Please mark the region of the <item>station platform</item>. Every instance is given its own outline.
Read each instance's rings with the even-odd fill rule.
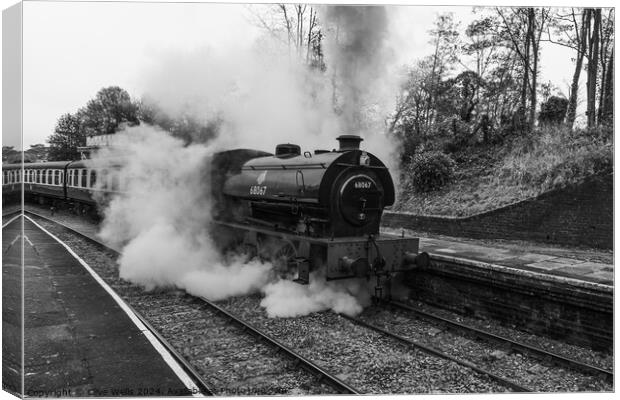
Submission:
[[[29,220],[23,217],[24,229],[23,243],[24,271],[24,392],[25,396],[48,397],[167,396],[192,394],[190,385],[150,342],[144,329],[140,328],[117,302],[67,249]],[[3,276],[21,265],[21,216],[3,227]],[[6,319],[5,308],[13,306],[5,301],[3,305],[3,330],[15,330],[16,321]],[[20,353],[20,349],[9,353]]]
[[[501,240],[482,240],[441,236],[430,236],[423,233],[405,230],[405,235],[420,236],[420,250],[428,252],[433,257],[446,260],[465,261],[473,265],[477,264],[482,268],[491,265],[495,265],[533,273],[609,286],[613,286],[613,252],[595,249],[579,249],[550,246],[529,242]],[[400,234],[402,230],[386,228],[381,231],[394,234]]]

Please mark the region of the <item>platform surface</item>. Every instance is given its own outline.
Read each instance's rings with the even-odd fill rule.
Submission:
[[[476,261],[482,264],[491,264],[553,276],[564,277],[605,285],[613,286],[614,269],[611,251],[591,249],[583,250],[527,242],[505,241],[479,240],[446,237],[427,236],[420,238],[420,250],[428,252],[431,256],[436,255]],[[401,232],[394,229],[386,228],[385,232],[392,233]],[[417,233],[405,230],[405,234],[415,235]]]
[[[145,394],[171,396],[178,394],[188,394],[186,387],[141,331],[108,293],[64,247],[28,220],[24,219],[24,322],[25,326],[24,357],[25,379],[24,388],[26,396],[78,397],[91,396],[140,396]],[[6,266],[20,265],[15,248],[21,241],[12,239],[20,237],[20,224],[19,219],[3,228],[3,274]]]

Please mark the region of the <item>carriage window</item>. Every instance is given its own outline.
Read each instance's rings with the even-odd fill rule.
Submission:
[[[97,175],[95,170],[91,170],[90,173],[90,179],[89,181],[90,187],[94,187],[96,183],[97,179]]]
[[[53,183],[55,185],[59,185],[60,181],[60,171],[56,170],[54,170],[53,173],[53,178],[54,176]]]
[[[81,187],[87,187],[87,170],[82,169],[81,172]]]
[[[3,171],[2,182],[3,186],[5,184],[6,180],[6,171]]]
[[[73,186],[79,186],[79,179],[80,171],[82,170],[73,170]]]

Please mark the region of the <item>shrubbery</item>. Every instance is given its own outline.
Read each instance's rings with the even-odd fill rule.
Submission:
[[[526,186],[535,188],[539,191],[543,191],[569,183],[577,181],[591,175],[612,172],[613,168],[613,151],[612,136],[609,130],[602,129],[588,130],[577,129],[570,131],[560,127],[556,128],[547,127],[536,131],[513,142],[510,152],[504,159],[503,165],[498,168],[496,178],[505,184]]]
[[[455,172],[456,164],[450,156],[438,151],[423,151],[414,155],[411,160],[406,169],[407,176],[406,179],[408,184],[416,191],[426,192],[440,189],[452,180]]]

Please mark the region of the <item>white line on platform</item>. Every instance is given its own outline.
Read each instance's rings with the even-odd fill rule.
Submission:
[[[36,226],[63,246],[91,275],[109,294],[150,342],[186,387],[196,397],[204,397],[191,379],[167,350],[147,328],[137,316],[111,287],[82,259],[67,245],[50,232],[26,215],[23,215]]]
[[[17,215],[12,218],[4,224],[3,223],[2,228],[4,228],[18,218],[24,214],[22,214],[21,213]]]

